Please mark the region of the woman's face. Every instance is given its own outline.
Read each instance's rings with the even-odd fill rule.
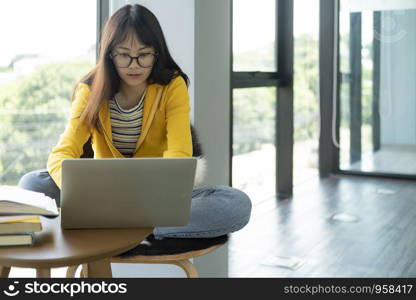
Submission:
[[[156,54],[154,48],[143,45],[133,34],[129,34],[126,39],[115,47],[111,53],[114,64],[118,74],[124,84],[133,87],[145,85],[152,70],[156,57],[152,54]],[[131,60],[129,56],[134,57],[140,57],[136,59]],[[140,64],[137,63],[139,59]]]

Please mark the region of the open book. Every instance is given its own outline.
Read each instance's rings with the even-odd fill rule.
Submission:
[[[12,186],[0,186],[0,215],[32,214],[36,215],[53,216],[58,216],[59,213],[56,204],[55,200],[49,197],[42,193],[35,192],[23,189],[18,187]]]

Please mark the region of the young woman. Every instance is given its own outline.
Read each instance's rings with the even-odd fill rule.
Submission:
[[[76,86],[74,90],[71,114],[64,132],[48,157],[47,171],[36,171],[26,174],[20,181],[19,185],[24,188],[43,192],[57,199],[61,185],[61,163],[64,158],[78,158],[82,155],[84,144],[91,138],[95,158],[152,157],[191,157],[193,153],[189,114],[190,108],[187,86],[189,82],[188,77],[175,62],[170,54],[158,20],[148,9],[138,4],[124,6],[114,13],[105,25],[102,35],[98,63]],[[218,185],[194,188],[193,193],[189,225],[181,227],[155,227],[154,234],[157,239],[165,237],[214,237],[238,230],[247,224],[251,210],[251,201],[245,193],[230,187]]]

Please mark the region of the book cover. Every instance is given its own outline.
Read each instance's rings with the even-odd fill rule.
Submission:
[[[42,230],[41,220],[39,216],[25,215],[18,215],[14,216],[0,216],[0,234],[12,234],[32,232],[38,232]]]
[[[13,246],[26,245],[30,246],[33,245],[33,234],[31,233],[24,233],[20,234],[12,234],[0,235],[0,246]]]

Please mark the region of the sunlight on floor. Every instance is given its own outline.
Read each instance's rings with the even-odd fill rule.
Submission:
[[[36,278],[36,270],[31,268],[24,268],[12,267],[9,276],[11,278]],[[51,269],[51,277],[54,278],[64,278],[66,277],[66,273],[67,267],[62,267],[64,268],[55,268]]]

